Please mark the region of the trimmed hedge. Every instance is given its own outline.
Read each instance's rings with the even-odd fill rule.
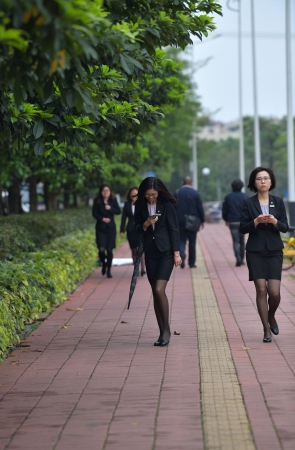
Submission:
[[[37,318],[42,312],[49,311],[52,306],[60,304],[67,298],[67,294],[74,289],[79,282],[83,280],[93,271],[97,257],[97,250],[95,246],[94,234],[93,230],[80,231],[58,238],[38,252],[24,254],[20,261],[0,261],[0,358],[5,356],[7,347],[19,342],[19,334],[25,327],[26,323]]]
[[[84,230],[88,228],[94,229],[95,221],[92,216],[90,207],[81,207],[50,212],[42,211],[43,212],[6,216],[8,217],[0,216],[0,259],[6,259],[11,260],[22,255],[24,252],[33,251],[43,247],[56,238],[78,230]]]

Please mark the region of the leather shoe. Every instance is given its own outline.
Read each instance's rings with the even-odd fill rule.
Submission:
[[[170,340],[162,340],[160,346],[167,346],[169,344]]]
[[[185,263],[183,260],[180,265],[181,268],[183,269],[185,267]]]
[[[264,343],[268,343],[272,342],[272,338],[270,337],[268,338],[264,337],[263,340]]]
[[[271,332],[275,335],[278,335],[279,333],[279,327],[277,326],[272,328],[270,327]]]
[[[154,346],[160,346],[162,342],[162,338],[159,337],[158,339],[154,344]]]

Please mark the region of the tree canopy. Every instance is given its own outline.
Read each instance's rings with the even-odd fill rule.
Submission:
[[[142,136],[163,118],[163,114],[182,103],[186,88],[180,76],[181,63],[167,58],[165,49],[168,45],[183,48],[192,43],[192,35],[201,39],[214,29],[213,13],[221,14],[221,7],[216,0],[193,1],[169,0],[104,0],[2,0],[0,10],[0,151],[1,165],[0,180],[8,185],[14,176],[21,180],[33,175],[39,178],[52,170],[49,183],[58,185],[66,174],[76,174],[79,181],[94,176],[108,171],[108,162],[116,171],[116,164],[130,154],[130,149],[135,147],[132,163],[129,157],[124,163],[136,170],[148,153]]]

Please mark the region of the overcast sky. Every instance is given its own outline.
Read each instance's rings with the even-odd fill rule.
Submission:
[[[215,22],[218,28],[200,43],[196,38],[193,48],[193,60],[197,62],[212,58],[206,65],[195,72],[195,76],[201,101],[206,110],[213,112],[217,111],[211,118],[226,122],[237,119],[239,114],[238,93],[238,14],[227,8],[227,0],[219,0],[223,7],[223,17],[216,16]],[[286,114],[286,87],[285,0],[255,0],[256,56],[258,100],[258,111],[260,116],[280,118]],[[253,90],[251,32],[251,0],[241,0],[242,14],[242,28],[243,100],[243,115],[253,115]],[[292,52],[292,77],[295,81],[295,1],[291,0]],[[293,80],[293,111],[295,117],[295,84]],[[237,0],[231,0],[230,5],[236,8],[238,4]]]

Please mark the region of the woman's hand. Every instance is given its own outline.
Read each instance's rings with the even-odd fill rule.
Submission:
[[[109,218],[103,218],[102,221],[107,224],[110,223],[111,219]]]
[[[158,216],[155,216],[156,217],[154,218],[151,217],[155,217],[154,216],[150,216],[143,224],[144,229],[146,229],[151,225],[157,222],[158,220]]]
[[[277,220],[274,216],[269,214],[270,215],[266,215],[260,214],[254,221],[255,227],[260,223],[266,223],[264,224],[270,223],[274,225],[275,227],[277,224]]]
[[[270,223],[274,225],[275,226],[276,226],[278,221],[273,215],[269,215],[268,217],[267,215],[267,223]]]
[[[175,267],[181,266],[180,265],[182,262],[182,260],[180,256],[179,252],[174,252],[174,263]]]
[[[111,208],[111,206],[107,204],[106,203],[105,208],[106,210],[110,210]]]

